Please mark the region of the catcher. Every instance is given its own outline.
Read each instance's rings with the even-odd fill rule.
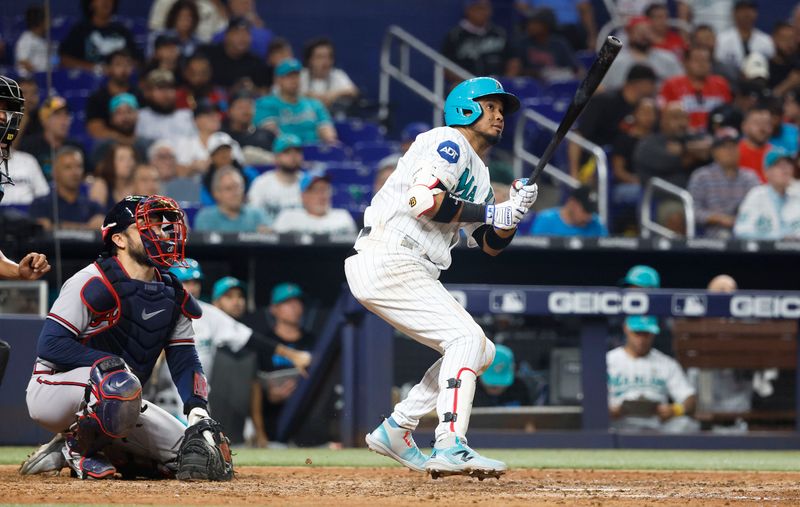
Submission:
[[[102,231],[104,248],[99,258],[66,281],[45,322],[37,344],[38,355],[26,393],[30,418],[57,435],[28,458],[19,469],[23,475],[57,471],[67,465],[78,479],[101,479],[113,476],[213,480],[230,480],[234,473],[227,439],[207,411],[207,384],[194,344],[192,321],[202,315],[198,303],[168,269],[183,262],[187,234],[183,211],[171,198],[156,196],[128,196],[113,207],[104,220]],[[142,385],[148,378],[163,349],[173,380],[180,393],[188,423],[188,428],[161,408],[142,399]]]

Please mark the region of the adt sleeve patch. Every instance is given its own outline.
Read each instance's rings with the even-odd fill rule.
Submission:
[[[438,146],[437,151],[440,156],[444,159],[450,163],[456,163],[460,156],[460,150],[458,144],[452,141],[447,140],[443,142]]]

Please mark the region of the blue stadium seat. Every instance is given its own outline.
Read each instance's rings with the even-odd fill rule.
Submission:
[[[103,78],[92,73],[79,70],[72,70],[58,69],[52,71],[52,81],[53,87],[58,94],[64,95],[69,92],[73,92],[81,90],[88,90],[90,93],[101,85]],[[47,90],[47,77],[45,72],[35,73],[34,77],[41,90]]]
[[[545,88],[544,95],[551,97],[555,100],[564,98],[571,99],[574,95],[580,83],[580,80],[567,80],[563,81],[559,81],[551,83]]]
[[[399,153],[399,143],[391,141],[369,141],[356,143],[353,147],[353,159],[371,167],[377,164],[381,159],[394,153]]]
[[[328,163],[325,168],[326,175],[329,177],[333,185],[347,185],[351,184],[364,185],[372,185],[374,177],[374,172],[367,166],[356,163]]]
[[[321,144],[303,146],[304,158],[309,161],[330,162],[342,162],[348,160],[349,156],[347,148],[342,146]]]
[[[335,126],[339,140],[344,144],[351,147],[360,142],[371,142],[382,141],[384,138],[383,128],[378,124],[358,119],[348,119],[343,121],[336,121]]]
[[[535,79],[528,77],[520,77],[516,78],[506,78],[500,80],[505,90],[515,95],[520,98],[520,100],[539,96],[541,92],[541,86]]]
[[[374,176],[373,172],[367,167],[361,164],[351,162],[339,164],[331,163],[326,165],[326,173],[331,180],[332,190],[332,204],[334,208],[347,209],[357,220],[369,204]]]
[[[580,51],[576,53],[577,60],[581,63],[584,68],[588,70],[596,58],[596,54],[591,51]]]
[[[194,227],[195,218],[199,210],[202,208],[202,204],[185,201],[181,201],[179,204],[181,208],[185,213],[187,225],[191,228]]]
[[[140,48],[147,48],[148,43],[149,29],[147,23],[147,19],[143,18],[136,18],[120,17],[115,20],[121,23],[132,32],[135,43]]]
[[[54,16],[51,21],[51,40],[60,42],[64,40],[72,27],[78,20],[78,18],[71,16]]]

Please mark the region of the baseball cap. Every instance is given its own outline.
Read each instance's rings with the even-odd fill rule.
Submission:
[[[140,109],[139,108],[139,104],[137,98],[133,95],[129,93],[121,93],[112,97],[109,102],[109,112],[112,113],[121,106],[126,105],[136,110]]]
[[[638,332],[642,332],[654,334],[658,334],[660,331],[660,327],[657,318],[653,316],[640,316],[628,316],[625,320],[625,324],[631,331]]]
[[[726,143],[738,143],[739,139],[739,132],[735,129],[731,127],[723,127],[717,131],[712,144],[712,148],[716,148]]]
[[[751,52],[742,63],[741,70],[745,78],[749,80],[761,78],[762,79],[769,79],[769,65],[767,59],[763,54],[756,52]]]
[[[275,73],[276,77],[280,77],[296,72],[300,72],[302,69],[302,65],[300,61],[295,58],[288,58],[283,60],[276,66]]]
[[[636,265],[631,267],[623,279],[620,281],[620,285],[627,286],[632,286],[646,288],[660,288],[660,275],[654,268],[644,265]]]
[[[787,160],[793,164],[794,162],[793,158],[790,152],[789,152],[783,148],[775,146],[770,149],[765,156],[764,161],[764,168],[770,168],[777,164],[781,160]]]
[[[293,148],[301,148],[303,143],[299,136],[292,134],[281,134],[275,141],[273,145],[273,153],[280,153],[288,149]]]
[[[626,83],[630,83],[636,81],[648,80],[649,81],[656,81],[657,79],[656,75],[654,71],[649,65],[641,64],[634,64],[629,70],[626,79]]]
[[[249,30],[252,26],[252,25],[248,19],[242,16],[238,16],[230,19],[225,32],[235,29],[240,28],[245,28]]]
[[[593,213],[597,212],[597,193],[591,188],[587,186],[581,186],[571,192],[570,197],[575,198],[588,213]]]
[[[314,169],[304,172],[302,175],[299,182],[299,185],[301,192],[305,192],[313,183],[319,180],[323,180],[330,181],[330,179],[326,173],[324,169]]]
[[[482,374],[481,379],[486,386],[495,387],[507,387],[512,385],[514,380],[514,355],[512,350],[506,346],[497,344],[495,347],[495,356],[493,361],[487,370]]]
[[[169,271],[176,275],[179,281],[184,282],[192,280],[202,280],[204,276],[199,264],[195,259],[185,258],[182,266],[173,265]]]
[[[168,45],[180,45],[180,42],[177,36],[169,33],[164,33],[157,36],[154,42],[154,47],[157,49],[163,46]]]
[[[197,103],[192,115],[196,118],[197,117],[206,114],[219,113],[220,109],[217,105],[207,100],[202,100]]]
[[[216,281],[213,286],[212,293],[212,301],[216,301],[224,295],[230,290],[234,288],[241,288],[244,292],[245,284],[240,280],[231,276],[226,276]]]
[[[148,73],[145,80],[150,86],[165,87],[171,87],[175,85],[175,79],[174,75],[171,71],[164,69],[156,69]]]
[[[293,283],[282,283],[275,286],[272,291],[271,298],[271,304],[275,305],[294,298],[303,298],[303,293],[300,287]]]
[[[54,113],[61,110],[65,110],[70,111],[66,100],[62,97],[54,95],[47,98],[40,107],[39,112],[40,120],[43,122],[47,121]]]
[[[216,151],[222,147],[227,146],[233,148],[237,144],[235,140],[228,134],[225,132],[218,131],[220,132],[215,132],[210,135],[207,142],[207,146],[209,154],[212,154]]]
[[[637,26],[642,24],[649,25],[651,21],[646,16],[640,15],[638,16],[634,16],[629,19],[626,25],[626,29],[629,30]]]
[[[401,141],[404,142],[414,141],[418,135],[431,130],[431,126],[424,122],[412,122],[405,126],[401,133]]]
[[[102,237],[104,241],[108,242],[113,234],[123,231],[135,222],[136,209],[139,203],[144,200],[147,196],[134,195],[130,195],[118,202],[110,209],[105,218],[101,230]]]

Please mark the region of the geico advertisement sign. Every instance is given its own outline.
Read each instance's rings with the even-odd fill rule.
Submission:
[[[762,296],[738,295],[732,297],[730,303],[730,312],[732,317],[751,318],[780,318],[793,319],[800,318],[800,296]]]
[[[645,314],[649,309],[649,299],[647,294],[634,292],[611,292],[573,291],[556,291],[549,294],[548,299],[548,311],[555,314],[597,314],[606,315],[629,314]]]

